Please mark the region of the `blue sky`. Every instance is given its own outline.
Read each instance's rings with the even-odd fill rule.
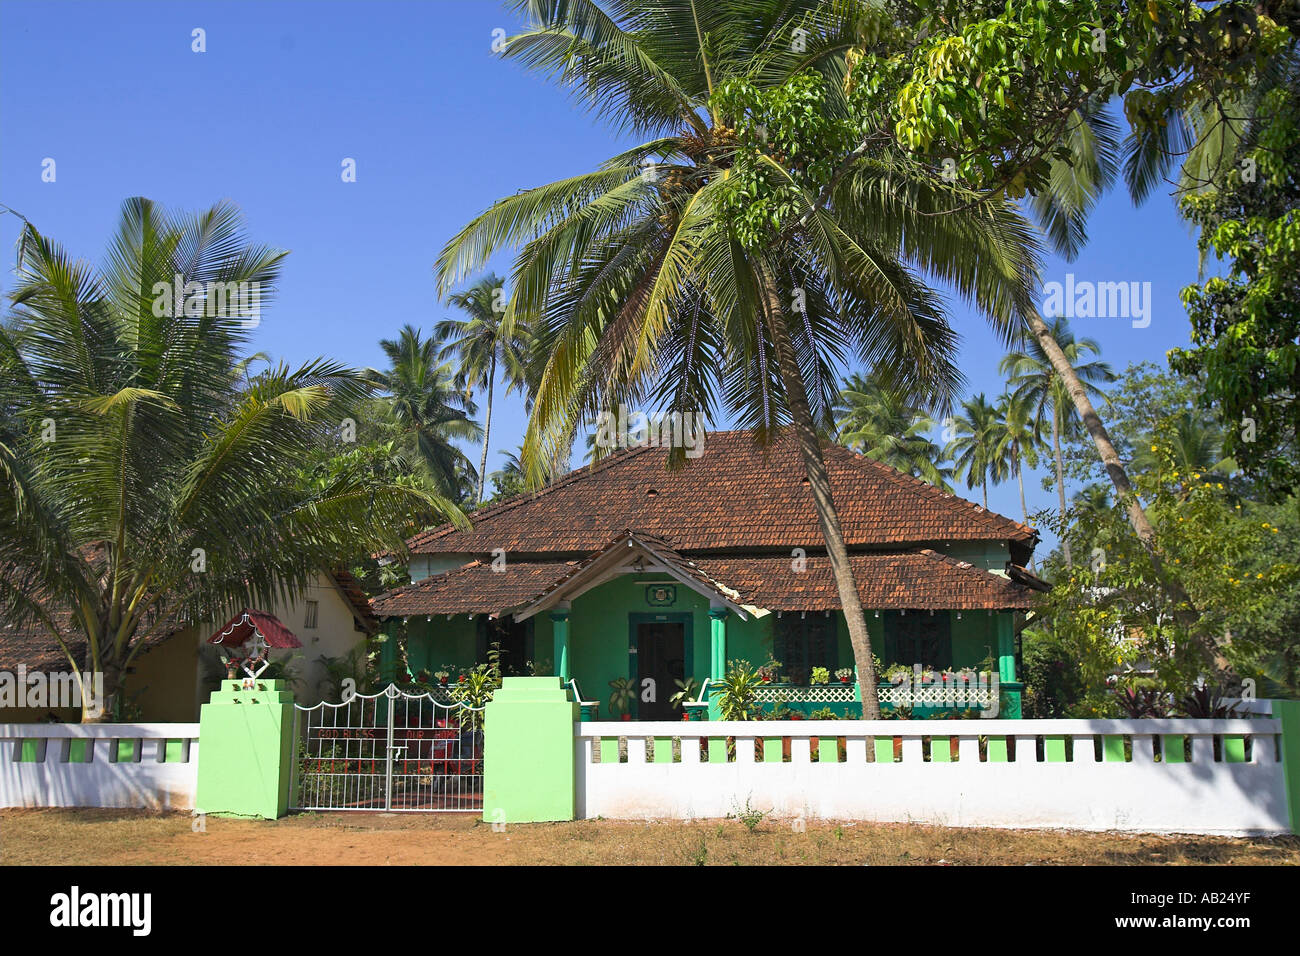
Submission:
[[[197,209],[227,198],[241,205],[254,240],[290,250],[277,301],[264,316],[253,345],[291,363],[323,354],[361,367],[383,363],[377,342],[409,322],[425,330],[451,311],[437,301],[431,266],[444,242],[493,199],[588,169],[624,143],[574,106],[565,92],[491,55],[493,30],[519,26],[502,5],[486,0],[319,2],[80,2],[0,0],[0,200],[79,256],[98,261],[125,197],[143,195],[172,207]],[[1121,371],[1130,361],[1157,360],[1189,337],[1178,289],[1197,278],[1196,244],[1163,195],[1136,210],[1121,189],[1109,195],[1091,221],[1089,246],[1073,264],[1049,260],[1046,280],[1151,282],[1153,302],[1150,327],[1136,330],[1128,319],[1075,319],[1075,331],[1100,341],[1103,357]],[[963,336],[961,359],[970,392],[1003,390],[996,366],[1003,349],[981,321],[954,301],[951,317]],[[523,406],[512,396],[496,405],[489,469],[521,440]],[[991,508],[1019,518],[1017,491],[1011,483],[990,490]],[[1055,503],[1034,475],[1027,479],[1030,513]],[[21,222],[0,214],[0,243],[12,250]],[[357,182],[341,181],[343,159],[356,159]],[[193,29],[206,30],[206,53],[191,51]],[[42,182],[42,162],[55,159],[56,181]],[[4,292],[13,285],[10,263],[0,273]]]

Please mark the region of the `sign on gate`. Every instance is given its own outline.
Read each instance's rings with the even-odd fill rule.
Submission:
[[[481,811],[483,790],[482,737],[482,709],[437,700],[429,694],[409,694],[390,684],[384,691],[370,695],[357,694],[338,704],[326,702],[297,709],[298,775],[292,808],[306,810]]]

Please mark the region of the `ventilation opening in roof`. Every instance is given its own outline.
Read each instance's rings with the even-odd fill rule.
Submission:
[[[657,496],[658,492],[656,488],[649,487],[646,492],[647,497],[652,497]]]

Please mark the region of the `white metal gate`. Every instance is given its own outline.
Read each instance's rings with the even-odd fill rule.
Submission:
[[[310,707],[296,706],[297,775],[292,802],[294,810],[471,811],[482,809],[482,709],[436,699],[429,694],[410,694],[391,684],[382,693],[354,696],[339,704],[323,702]]]

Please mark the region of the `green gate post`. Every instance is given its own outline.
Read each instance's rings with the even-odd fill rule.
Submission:
[[[576,817],[576,771],[574,725],[580,720],[580,705],[570,700],[562,682],[558,677],[506,677],[484,711],[484,788],[483,821],[493,823],[568,821]]]
[[[223,680],[219,688],[201,708],[196,806],[202,813],[275,819],[287,814],[294,763],[294,699],[284,680],[254,680],[251,689],[245,689],[242,680]]]
[[[1300,835],[1300,701],[1272,700],[1272,715],[1279,720],[1281,727],[1280,751],[1290,828],[1293,834]],[[1260,745],[1257,737],[1256,746]]]

